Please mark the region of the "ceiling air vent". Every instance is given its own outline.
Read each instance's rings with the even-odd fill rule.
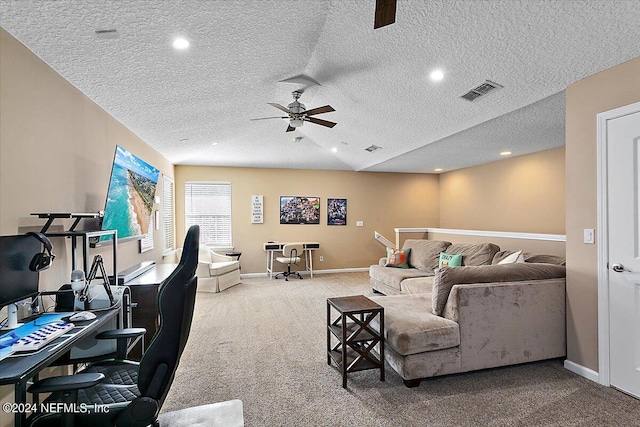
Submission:
[[[375,151],[382,148],[383,147],[375,146],[377,145],[372,145],[364,149],[367,150],[365,151],[371,152]]]
[[[119,34],[116,29],[104,29],[100,30],[95,30],[95,37],[99,39],[114,39],[119,37]]]
[[[480,97],[484,96],[496,90],[503,88],[503,86],[491,81],[487,80],[479,85],[475,87],[466,93],[459,97],[469,101],[473,101]]]

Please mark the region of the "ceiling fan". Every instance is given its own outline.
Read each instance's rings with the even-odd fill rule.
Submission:
[[[306,110],[306,106],[298,101],[303,92],[299,91],[292,92],[294,101],[286,107],[276,103],[267,103],[288,114],[288,116],[281,116],[249,119],[253,121],[269,119],[289,119],[289,124],[286,130],[286,132],[294,131],[297,127],[301,127],[306,121],[326,127],[333,128],[336,124],[336,123],[316,118],[311,116],[335,111],[331,106],[327,105],[309,110]]]
[[[374,30],[381,27],[395,23],[396,9],[396,4],[397,0],[376,0],[375,16],[374,23]]]

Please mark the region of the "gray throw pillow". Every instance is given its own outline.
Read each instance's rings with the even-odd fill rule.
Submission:
[[[497,245],[490,243],[482,243],[478,244],[453,244],[447,248],[446,253],[451,254],[463,254],[462,263],[463,266],[469,266],[490,265],[495,255],[500,249]]]
[[[424,271],[430,272],[439,267],[438,266],[440,253],[445,251],[452,243],[448,242],[422,239],[408,239],[404,242],[403,249],[411,249],[411,255],[409,259],[409,266]]]

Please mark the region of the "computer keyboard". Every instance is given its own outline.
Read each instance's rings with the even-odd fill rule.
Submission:
[[[14,352],[31,351],[38,350],[50,342],[74,328],[75,324],[62,321],[59,321],[54,323],[48,324],[35,331],[30,333],[13,344],[11,348]]]

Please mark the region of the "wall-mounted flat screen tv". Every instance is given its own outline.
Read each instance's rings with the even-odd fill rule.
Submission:
[[[127,239],[140,239],[147,233],[151,217],[159,174],[159,170],[120,146],[116,146],[116,148],[101,227],[102,230],[117,230],[117,236],[119,241]],[[101,236],[100,242],[112,240],[112,236]]]

